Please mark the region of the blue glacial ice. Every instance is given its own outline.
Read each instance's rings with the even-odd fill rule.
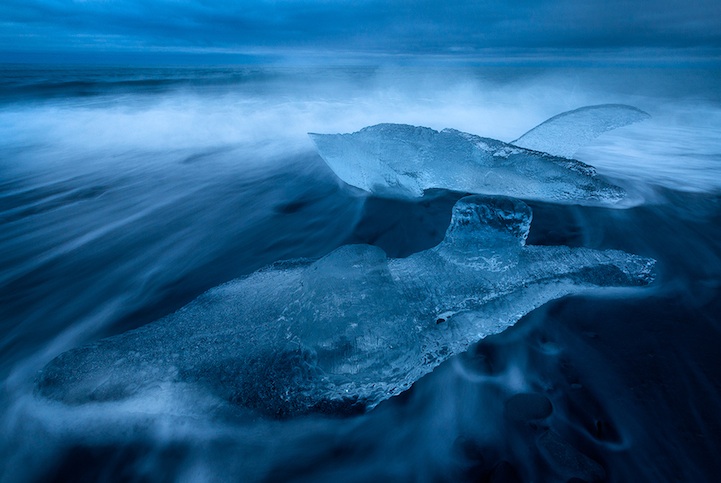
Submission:
[[[627,124],[645,113],[629,106],[606,105],[583,108],[550,119],[511,144],[450,129],[436,131],[430,128],[399,124],[378,124],[350,134],[309,134],[322,158],[340,179],[351,185],[384,197],[413,198],[422,197],[425,189],[438,188],[488,195],[502,195],[534,200],[586,204],[615,204],[626,196],[622,189],[597,176],[594,168],[579,161],[562,157],[606,130]]]
[[[164,388],[191,387],[239,405],[280,416],[341,407],[371,408],[386,398],[399,394],[446,359],[487,336],[504,330],[529,312],[548,301],[594,287],[646,285],[653,279],[654,260],[618,251],[525,245],[532,214],[527,204],[512,198],[472,196],[457,201],[445,238],[438,246],[402,259],[388,259],[381,249],[367,245],[347,245],[314,262],[304,261],[282,262],[213,289],[172,315],[144,327],[60,354],[44,368],[37,378],[37,394],[69,404],[124,400]]]
[[[585,107],[562,113],[551,118],[532,129],[516,140],[510,143],[516,146],[547,153],[556,156],[570,158],[580,149],[605,132],[650,118],[646,112],[631,106],[619,104],[605,104]]]

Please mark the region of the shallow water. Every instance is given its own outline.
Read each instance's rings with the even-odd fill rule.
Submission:
[[[569,480],[704,480],[721,470],[717,461],[721,433],[718,342],[721,328],[721,97],[716,87],[717,69],[680,69],[475,67],[449,70],[373,68],[75,68],[4,66],[0,71],[0,321],[1,405],[0,480],[195,481],[226,479],[285,481],[364,480]],[[502,334],[485,339],[466,354],[451,359],[406,392],[361,415],[318,414],[279,421],[218,402],[193,390],[160,388],[143,398],[117,403],[65,406],[33,396],[34,375],[49,361],[66,350],[149,323],[180,308],[209,288],[283,259],[320,256],[345,243],[372,243],[398,258],[433,246],[441,240],[459,193],[437,190],[414,202],[372,198],[338,180],[314,151],[306,132],[351,132],[379,122],[403,122],[440,129],[447,127],[509,141],[556,113],[582,106],[608,102],[632,104],[652,114],[652,120],[608,133],[576,155],[630,191],[637,206],[622,210],[533,203],[534,217],[528,243],[618,249],[658,259],[658,279],[650,288],[607,290],[548,303]]]

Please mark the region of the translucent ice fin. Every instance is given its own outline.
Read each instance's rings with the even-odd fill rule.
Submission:
[[[625,197],[622,190],[597,177],[593,168],[578,161],[560,158],[451,129],[436,131],[429,128],[395,124],[382,124],[368,127],[351,134],[310,134],[321,156],[338,177],[349,184],[381,196],[403,198],[419,198],[427,188],[440,188],[480,194],[509,196],[546,201],[581,203],[614,203]]]
[[[646,112],[631,106],[619,104],[604,104],[602,105],[588,106],[558,114],[532,129],[516,140],[511,142],[512,145],[561,157],[570,158],[580,149],[605,132],[614,129],[644,120],[650,117]]]
[[[401,259],[388,259],[381,249],[366,245],[343,246],[314,263],[279,264],[213,289],[172,315],[144,327],[67,352],[50,362],[37,377],[38,395],[72,404],[125,400],[168,388],[188,388],[269,414],[282,416],[329,408],[370,407],[401,392],[446,359],[488,335],[502,331],[530,311],[548,301],[592,287],[645,285],[653,279],[653,260],[617,251],[525,245],[532,211],[521,201],[499,197],[472,196],[461,199],[456,205],[444,241],[436,247]]]

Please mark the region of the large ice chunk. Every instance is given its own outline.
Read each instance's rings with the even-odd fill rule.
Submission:
[[[405,198],[421,197],[425,189],[440,188],[479,194],[512,196],[520,198],[558,202],[587,203],[615,203],[624,197],[623,190],[599,178],[592,167],[580,162],[522,148],[496,140],[477,136],[451,129],[445,129],[439,132],[429,128],[398,124],[378,124],[351,134],[309,134],[316,146],[320,155],[340,179],[351,185],[382,196]]]
[[[512,142],[513,145],[562,157],[571,158],[581,148],[605,132],[650,118],[646,112],[631,106],[619,104],[604,104],[602,105],[588,106],[558,114],[532,129],[516,140]]]
[[[618,251],[524,245],[531,221],[531,209],[519,200],[473,196],[461,199],[454,208],[451,224],[441,245],[403,259],[388,259],[381,249],[366,245],[349,245],[338,249],[316,262],[283,262],[211,290],[174,314],[141,328],[62,354],[46,366],[38,377],[37,390],[42,396],[70,403],[117,400],[175,384],[200,388],[235,403],[278,415],[288,415],[347,404],[368,407],[401,392],[446,359],[488,335],[502,331],[530,311],[547,301],[591,287],[646,285],[652,278],[654,260]]]

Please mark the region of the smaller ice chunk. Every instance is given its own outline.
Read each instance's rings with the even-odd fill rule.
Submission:
[[[339,178],[351,185],[381,196],[397,198],[420,198],[426,189],[439,188],[479,194],[512,196],[523,199],[584,204],[616,203],[625,196],[623,190],[598,177],[592,167],[578,161],[557,157],[451,129],[445,129],[439,132],[429,128],[398,124],[378,124],[351,134],[309,134],[316,146],[320,155]]]
[[[570,158],[580,149],[605,132],[650,118],[647,113],[632,106],[617,104],[604,104],[588,106],[558,114],[532,129],[516,140],[510,143],[516,146],[542,152],[561,157]]]
[[[612,250],[525,245],[531,221],[531,210],[525,203],[511,198],[471,196],[457,202],[443,243],[403,259],[388,259],[381,249],[367,245],[345,245],[316,262],[283,262],[213,289],[174,314],[144,327],[63,353],[48,364],[38,376],[37,391],[42,396],[72,404],[121,400],[144,394],[159,387],[194,387],[233,403],[276,415],[288,415],[339,407],[370,407],[403,391],[442,362],[485,337],[501,331],[547,301],[593,287],[645,285],[652,280],[654,260]]]

